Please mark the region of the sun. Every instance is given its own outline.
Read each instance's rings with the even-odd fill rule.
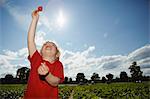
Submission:
[[[61,28],[64,27],[66,20],[64,14],[62,10],[59,10],[59,15],[58,13],[57,21],[56,21],[58,26]]]

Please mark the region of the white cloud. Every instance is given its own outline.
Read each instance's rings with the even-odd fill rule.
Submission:
[[[15,59],[14,58],[4,55],[0,55],[0,74],[1,72],[0,77],[4,76],[2,77],[6,76],[4,74],[8,73],[7,74],[9,73],[15,75],[15,71],[16,72],[14,67],[13,69],[13,65],[9,62]]]
[[[96,58],[97,57],[91,57],[92,55],[91,56],[92,52],[96,49],[95,48],[93,45],[92,47],[90,47],[86,50],[82,52],[77,52],[65,51],[63,55],[63,59],[62,61],[64,64],[65,68],[65,72],[66,76],[74,77],[75,79],[75,77],[78,72],[82,72],[86,74],[86,77],[90,77],[90,74],[91,76],[93,72],[94,72],[103,73],[99,75],[102,76],[103,76],[107,74],[110,70],[111,69],[117,68],[119,64],[120,65],[123,62],[124,56],[119,55],[113,56],[104,56]]]
[[[21,59],[22,56],[22,58],[26,58],[28,53],[28,49],[27,48],[23,48],[18,51],[18,55]]]
[[[26,65],[30,63],[26,62],[26,64],[20,64],[21,61],[26,61],[27,59],[27,54],[28,56],[27,52],[27,48],[23,48],[17,51],[4,50],[4,52],[3,50],[4,54],[1,54],[0,57],[0,77],[4,77],[5,75],[4,74],[8,73],[13,74],[14,77],[16,73],[16,71],[19,67],[28,66]]]
[[[142,59],[138,61],[138,64],[142,67],[140,68],[145,69],[149,68],[150,70],[150,57],[149,57]]]
[[[131,64],[133,61],[137,61],[138,65],[140,65],[142,70],[144,73],[144,75],[150,75],[150,57],[149,53],[150,49],[150,45],[146,45],[132,52],[127,55],[117,55],[107,56],[103,56],[97,57],[99,56],[93,56],[93,52],[95,51],[95,46],[89,46],[86,50],[74,52],[62,49],[63,48],[60,48],[62,53],[61,60],[64,65],[64,69],[65,76],[72,77],[74,80],[77,74],[77,73],[81,72],[85,73],[86,78],[89,79],[92,74],[92,73],[97,72],[100,76],[100,77],[104,76],[109,73],[111,73],[115,75],[115,76],[119,76],[119,75],[121,71],[125,71],[130,75],[129,69],[128,69]],[[1,74],[5,74],[5,72],[15,74],[16,71],[19,66],[20,63],[14,64],[12,64],[13,61],[22,60],[28,59],[26,59],[28,54],[27,52],[27,48],[23,48],[15,52],[16,51],[13,51],[5,50],[3,55],[0,55],[0,64]],[[42,42],[44,42],[44,36],[45,36],[44,32],[39,32],[39,44],[37,45],[41,46]],[[21,64],[21,66],[28,66],[29,63],[27,61],[26,64]],[[58,46],[57,42],[53,41],[57,44]]]
[[[17,51],[3,50],[4,54],[3,57],[5,57],[5,59],[10,60],[20,60],[26,58],[24,57],[28,57],[27,56],[28,51],[27,48],[23,48]]]
[[[149,68],[150,70],[150,57],[149,53],[150,49],[150,45],[147,45],[143,47],[136,50],[132,52],[128,55],[127,56],[119,55],[108,56],[94,57],[90,57],[92,56],[92,52],[96,49],[95,48],[94,46],[90,47],[84,51],[80,52],[64,51],[63,55],[62,59],[63,58],[62,62],[64,63],[65,71],[65,75],[71,77],[72,77],[75,79],[76,74],[80,72],[86,73],[85,74],[88,79],[89,79],[93,72],[98,72],[101,77],[104,76],[109,73],[113,73],[115,76],[119,76],[120,72],[122,71],[126,71],[128,74],[129,76],[129,67],[133,61],[137,61],[138,65],[140,65],[142,70],[144,71],[144,74],[149,75],[150,75],[150,74],[148,71]]]
[[[4,50],[4,54],[7,56],[15,58],[17,57],[17,52],[9,51],[11,50]]]
[[[136,50],[128,55],[128,59],[132,61],[133,60],[137,61],[145,58],[150,57],[150,45],[145,45],[147,46],[144,46]]]

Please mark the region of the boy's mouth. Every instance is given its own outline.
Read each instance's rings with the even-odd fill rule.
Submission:
[[[49,46],[45,46],[47,47],[45,48],[50,50],[52,48]]]

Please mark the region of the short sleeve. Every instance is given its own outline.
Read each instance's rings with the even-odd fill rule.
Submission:
[[[31,68],[37,67],[37,66],[42,60],[42,58],[38,51],[36,50],[32,56],[31,58],[29,54],[28,58],[29,62],[30,60]]]
[[[60,78],[60,82],[61,84],[64,80],[64,72],[62,63],[61,62],[57,64],[53,73],[53,75],[59,78]]]

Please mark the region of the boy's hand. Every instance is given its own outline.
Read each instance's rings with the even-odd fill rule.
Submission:
[[[42,75],[46,75],[49,71],[49,70],[48,66],[44,63],[40,63],[42,64],[38,67],[38,74]]]
[[[39,18],[39,12],[40,11],[36,10],[32,12],[32,19],[38,20]]]
[[[39,12],[43,10],[43,7],[41,6],[39,6],[38,9],[32,12],[32,18],[38,20],[39,18]]]

